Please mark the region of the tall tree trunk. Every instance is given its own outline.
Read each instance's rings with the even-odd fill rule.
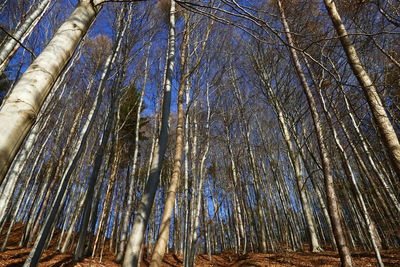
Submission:
[[[54,224],[56,215],[63,201],[69,180],[79,161],[84,150],[87,139],[92,128],[97,114],[98,113],[106,84],[107,79],[114,61],[117,55],[117,48],[120,42],[118,42],[115,47],[114,51],[107,59],[104,66],[104,70],[100,80],[94,103],[89,113],[86,121],[81,130],[77,141],[71,155],[71,159],[61,179],[59,187],[49,213],[36,241],[23,267],[36,266],[42,252],[50,231]]]
[[[367,209],[364,199],[356,180],[352,167],[351,167],[349,158],[339,139],[338,134],[336,130],[333,125],[332,119],[327,107],[326,101],[322,93],[320,86],[317,85],[316,79],[306,59],[305,61],[309,71],[312,79],[314,83],[317,88],[319,97],[321,101],[324,112],[328,121],[330,127],[333,133],[334,139],[337,146],[343,157],[344,167],[347,172],[354,189],[357,199],[361,207],[362,212],[367,228],[376,256],[379,266],[382,267],[384,266],[379,250],[381,246],[379,240],[379,236],[376,236],[377,231],[375,227],[375,224],[372,220]]]
[[[57,78],[72,56],[76,48],[94,20],[96,16],[97,12],[90,0],[80,0],[79,4],[69,18],[58,30],[48,45],[25,72],[12,90],[11,94],[4,102],[0,112],[0,124],[9,126],[0,128],[0,181],[2,180],[22,142],[35,121],[39,111],[50,90]]]
[[[333,230],[341,261],[343,267],[349,267],[353,266],[351,255],[345,237],[339,213],[339,209],[337,197],[335,192],[330,159],[327,148],[325,144],[324,135],[322,129],[320,118],[317,108],[317,104],[310,88],[296,52],[288,23],[287,24],[285,13],[280,0],[278,0],[278,5],[281,15],[282,25],[283,23],[288,43],[290,46],[290,50],[295,66],[296,70],[301,82],[301,84],[306,95],[312,117],[314,122],[317,139],[319,146],[323,172],[325,180],[325,187],[328,203],[328,209],[332,224]]]
[[[122,221],[121,239],[118,248],[118,252],[116,258],[116,262],[122,262],[125,250],[129,227],[129,222],[131,217],[134,197],[134,188],[135,190],[134,178],[137,172],[137,162],[139,151],[139,145],[140,125],[142,106],[147,83],[147,79],[149,70],[148,63],[150,55],[150,51],[151,47],[152,37],[151,38],[147,48],[145,64],[144,69],[144,79],[141,91],[140,93],[136,116],[135,135],[135,145],[133,157],[132,168],[130,174],[127,178],[129,179],[129,186],[127,198],[128,198],[127,203],[126,213]]]
[[[9,126],[0,128],[0,182],[2,181],[22,142],[36,120],[44,102],[55,82],[71,58],[80,42],[87,32],[101,8],[103,2],[119,2],[140,1],[138,0],[80,0],[74,11],[64,24],[63,23],[47,46],[28,68],[14,87],[7,98],[3,103],[0,110],[0,125],[7,125]]]
[[[200,161],[199,172],[199,179],[197,187],[197,196],[196,201],[197,202],[193,201],[193,224],[189,235],[190,245],[188,249],[188,267],[194,266],[196,249],[197,248],[196,244],[200,236],[197,231],[200,225],[200,213],[202,204],[204,200],[203,193],[204,181],[206,177],[205,168],[205,163],[209,152],[210,120],[211,114],[209,98],[209,88],[207,84],[206,94],[207,108],[206,128],[206,140]],[[195,128],[194,133],[195,137],[197,135],[197,131],[196,126],[197,122],[195,117],[194,122]],[[192,157],[192,161],[195,160],[196,157]],[[198,145],[195,142],[193,145],[194,146]],[[207,247],[210,248],[209,244]]]
[[[183,140],[184,134],[183,130],[184,118],[184,113],[183,102],[186,84],[187,75],[186,72],[186,64],[187,56],[186,52],[188,47],[189,36],[188,19],[185,15],[185,26],[181,48],[180,63],[181,76],[179,89],[177,99],[177,115],[176,138],[175,151],[172,176],[168,190],[161,222],[159,234],[152,256],[150,267],[157,267],[161,266],[164,255],[169,242],[169,236],[171,220],[173,210],[176,196],[176,192],[179,185],[181,171],[183,148]]]
[[[102,164],[106,147],[112,128],[114,122],[119,113],[119,101],[120,87],[122,86],[123,74],[121,74],[117,80],[116,88],[117,92],[112,92],[111,102],[106,121],[106,125],[103,133],[101,139],[94,162],[93,171],[90,177],[84,206],[82,223],[75,255],[75,259],[77,260],[83,257],[90,214],[92,205],[95,186]],[[121,49],[122,41],[128,28],[129,28],[132,17],[132,8],[130,8],[128,13],[122,12],[118,21],[119,27],[116,47],[115,48],[113,58],[111,61],[111,65]],[[122,19],[125,14],[128,14],[128,23],[123,24]],[[118,144],[118,137],[117,142]]]
[[[320,246],[316,231],[316,228],[312,217],[313,217],[309,203],[306,195],[305,188],[305,183],[303,183],[303,179],[301,170],[299,154],[297,156],[293,146],[293,142],[289,131],[288,124],[285,118],[281,107],[269,83],[267,77],[265,77],[265,86],[269,96],[273,103],[274,108],[278,118],[279,126],[280,126],[282,135],[286,144],[289,157],[296,179],[302,205],[303,211],[305,217],[309,235],[311,243],[311,251],[315,252],[322,251],[322,249]]]
[[[50,6],[51,0],[43,0],[36,8],[15,31],[12,35],[14,38],[8,38],[8,41],[1,47],[0,54],[0,73],[2,73],[7,66],[9,62],[13,56],[20,46],[33,30],[37,24],[47,11]]]
[[[159,137],[158,147],[155,148],[154,155],[155,157],[152,161],[152,167],[141,202],[136,215],[127,247],[124,258],[123,265],[125,267],[137,266],[144,236],[146,230],[154,199],[159,183],[162,164],[167,147],[168,137],[168,129],[170,109],[171,99],[172,76],[175,62],[175,1],[172,0],[170,10],[169,32],[168,45],[168,58],[166,64],[166,70],[162,110],[161,123],[161,129]]]
[[[324,0],[325,6],[333,23],[333,25],[339,37],[341,43],[345,52],[350,66],[354,74],[362,88],[372,112],[373,116],[389,155],[394,169],[399,179],[400,179],[400,144],[397,136],[392,124],[389,119],[377,90],[369,76],[362,65],[355,48],[349,36],[335,5],[334,0]]]

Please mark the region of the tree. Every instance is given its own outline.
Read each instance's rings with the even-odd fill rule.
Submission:
[[[302,69],[300,61],[298,57],[297,52],[294,48],[294,44],[288,23],[287,23],[285,14],[280,0],[277,1],[277,2],[281,16],[282,23],[284,27],[287,40],[290,47],[290,52],[303,89],[306,95],[310,110],[313,120],[319,146],[323,172],[325,180],[325,187],[328,204],[328,209],[332,224],[334,234],[338,248],[340,257],[341,257],[342,266],[353,266],[351,256],[344,234],[343,228],[341,224],[337,197],[335,192],[331,166],[331,162],[325,142],[325,138],[322,129],[320,117],[317,108],[316,102],[310,87],[309,86],[305,75]]]
[[[167,57],[165,69],[165,78],[163,88],[163,100],[161,114],[161,127],[158,139],[158,143],[154,151],[153,157],[151,161],[151,168],[147,183],[134,221],[131,234],[127,246],[123,262],[123,266],[137,266],[144,236],[147,226],[156,191],[159,184],[161,168],[163,163],[165,153],[167,148],[168,136],[168,128],[171,100],[172,73],[173,73],[175,62],[175,8],[175,1],[171,0],[169,22],[168,48],[167,53]]]
[[[338,12],[334,0],[324,0],[324,3],[340,41],[346,54],[348,62],[350,65],[353,72],[364,92],[378,128],[388,153],[394,169],[396,172],[398,177],[400,177],[400,144],[397,136],[392,124],[389,119],[383,103],[373,82],[368,74],[365,70],[354,47],[340,16]]]
[[[97,0],[93,2],[89,0],[80,0],[75,10],[68,19],[58,30],[51,41],[25,72],[13,89],[0,111],[0,123],[9,125],[9,127],[0,129],[0,182],[3,179],[20,145],[32,126],[45,99],[61,72],[72,56],[79,43],[85,35],[100,9],[104,0]]]
[[[37,7],[15,31],[1,47],[0,50],[0,73],[4,71],[8,63],[11,59],[20,46],[33,30],[40,20],[50,7],[51,0],[43,0]]]

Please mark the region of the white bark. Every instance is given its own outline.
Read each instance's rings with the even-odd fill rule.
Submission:
[[[171,96],[172,77],[175,61],[175,1],[171,0],[170,17],[170,22],[168,48],[168,55],[166,76],[164,88],[164,99],[162,109],[162,117],[161,128],[158,146],[156,146],[154,153],[154,157],[152,161],[152,166],[145,190],[135,218],[125,254],[123,264],[124,267],[137,266],[140,252],[149,217],[154,200],[155,194],[159,184],[160,174],[164,156],[167,148],[169,116],[170,112]]]
[[[94,123],[94,119],[98,113],[103,95],[107,79],[113,63],[116,57],[116,53],[115,52],[106,59],[103,75],[102,74],[96,95],[92,108],[89,113],[86,121],[81,130],[77,141],[71,155],[71,159],[61,179],[61,181],[50,211],[34,245],[30,254],[23,267],[36,266],[41,254],[50,231],[53,225],[55,217],[60,206],[62,204],[66,189],[71,176],[77,165],[84,150],[87,139]]]
[[[0,127],[0,180],[3,178],[9,167],[22,142],[35,121],[43,103],[47,96],[51,88],[64,67],[72,56],[76,48],[83,37],[86,33],[97,14],[96,10],[92,5],[89,0],[81,0],[69,19],[60,27],[48,45],[29,67],[12,90],[9,96],[5,101],[0,111],[0,125],[8,125],[8,127]]]
[[[327,106],[325,99],[322,94],[321,90],[318,91],[322,104],[325,113],[329,119],[329,121],[334,137],[335,142],[337,146],[342,154],[344,158],[345,167],[346,167],[348,171],[350,176],[350,180],[353,186],[358,200],[361,206],[362,212],[365,222],[367,226],[368,233],[369,233],[379,266],[383,267],[384,265],[380,254],[378,240],[379,236],[375,236],[376,230],[374,224],[370,216],[368,211],[362,194],[353,171],[349,163],[349,158],[339,139],[336,129],[333,127],[332,122],[331,116],[328,111]]]
[[[108,113],[106,117],[106,125],[101,138],[100,144],[97,151],[96,156],[94,163],[93,171],[89,179],[87,195],[85,197],[85,202],[83,212],[83,217],[78,243],[76,248],[75,257],[76,261],[82,257],[83,257],[86,239],[88,225],[91,212],[92,205],[95,186],[101,168],[101,164],[103,161],[104,154],[109,137],[110,136],[114,120],[115,117],[119,108],[119,92],[112,94],[111,103]],[[118,55],[120,50],[123,38],[127,30],[131,23],[125,23],[119,33],[118,31],[117,43],[114,50],[112,55],[110,56],[111,60],[106,68],[109,68],[105,71],[108,72],[110,67],[114,62]],[[129,9],[128,21],[130,22],[132,17],[132,8]],[[104,86],[104,83],[100,83],[99,87],[100,86]],[[103,90],[101,87],[97,90]],[[117,86],[117,91],[119,88]]]
[[[190,237],[191,244],[188,253],[189,255],[188,266],[193,266],[195,259],[196,248],[197,248],[196,244],[199,237],[198,230],[200,223],[200,217],[201,205],[203,201],[202,199],[204,182],[206,174],[205,171],[205,163],[208,155],[210,142],[209,138],[210,132],[210,123],[211,113],[209,99],[209,89],[207,84],[206,94],[207,104],[207,115],[205,128],[206,130],[205,135],[206,133],[206,142],[204,145],[204,150],[200,162],[199,185],[198,183],[197,193],[198,195],[194,213],[194,225],[192,229],[190,234],[191,238]]]
[[[12,57],[19,47],[29,35],[42,17],[46,12],[50,6],[51,0],[43,0],[38,6],[26,19],[22,24],[12,35],[16,39],[8,38],[8,40],[2,47],[0,51],[0,73],[5,69],[8,63]]]
[[[318,112],[316,102],[301,65],[297,52],[293,47],[294,43],[290,29],[286,19],[285,13],[280,0],[277,1],[281,17],[281,20],[285,30],[285,34],[288,42],[291,47],[289,48],[295,67],[297,73],[308,102],[315,129],[316,132],[323,172],[325,180],[325,189],[327,197],[328,209],[332,224],[333,230],[341,261],[343,267],[352,267],[353,265],[350,251],[345,238],[344,231],[339,214],[339,206],[335,190],[332,172],[331,161],[325,142],[325,136],[323,131],[319,113]]]
[[[392,124],[386,112],[385,108],[376,88],[369,75],[364,68],[356,50],[350,38],[338,12],[334,0],[324,0],[325,5],[339,38],[347,57],[347,60],[354,74],[363,90],[371,110],[383,142],[390,157],[389,157],[393,167],[399,179],[400,175],[400,142]]]
[[[304,186],[299,157],[296,152],[293,146],[293,141],[289,131],[288,124],[284,116],[283,111],[268,81],[269,79],[264,72],[264,86],[267,91],[269,96],[273,103],[273,106],[277,116],[282,135],[286,144],[289,158],[292,167],[295,175],[302,205],[303,212],[305,217],[310,239],[311,243],[311,251],[315,252],[322,251],[322,249],[320,246],[316,231],[316,227],[312,218],[313,217],[304,188]]]

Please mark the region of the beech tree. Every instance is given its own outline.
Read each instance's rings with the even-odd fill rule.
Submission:
[[[214,265],[217,253],[239,257],[253,253],[268,253],[265,258],[272,259],[280,253],[297,256],[299,251],[311,251],[313,255],[301,260],[313,262],[314,258],[337,252],[343,266],[357,265],[366,258],[378,266],[394,262],[391,253],[399,248],[400,204],[395,149],[400,113],[398,87],[399,81],[398,10],[393,1],[233,1],[160,0],[137,3],[133,1],[75,1],[76,7],[70,1],[18,0],[16,4],[4,0],[0,6],[0,54],[5,56],[1,70],[0,97],[4,98],[0,112],[0,251],[9,254],[17,253],[28,267],[51,258],[41,256],[45,250],[73,255],[77,262],[89,257],[106,265],[111,261],[127,266],[163,266],[166,258],[178,261],[184,266],[195,266],[207,260]],[[363,250],[363,259],[351,254]]]
[[[25,72],[18,82],[14,87],[4,103],[0,111],[0,121],[5,124],[12,122],[7,129],[3,128],[0,134],[0,160],[1,164],[0,175],[0,180],[2,180],[22,141],[27,134],[36,118],[41,106],[64,67],[72,56],[77,46],[89,28],[101,8],[103,0],[92,1],[86,0],[80,0],[78,5],[67,21],[60,27],[48,45]],[[47,64],[49,61],[51,65]]]

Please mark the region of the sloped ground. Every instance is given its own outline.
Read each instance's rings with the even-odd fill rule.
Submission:
[[[340,260],[336,252],[328,251],[318,253],[306,252],[293,252],[270,254],[264,254],[248,253],[244,255],[238,255],[231,251],[227,251],[218,255],[213,255],[210,259],[208,255],[198,255],[196,262],[196,266],[208,266],[221,267],[225,266],[236,267],[254,267],[265,266],[278,267],[297,266],[301,267],[316,266],[326,267],[331,266],[340,266]],[[74,266],[97,267],[115,267],[119,265],[114,262],[115,257],[106,247],[102,261],[98,258],[93,259],[87,258],[80,262],[75,262],[72,254],[61,254],[57,251],[51,249],[44,251],[39,264],[40,267],[70,267]],[[0,267],[6,266],[11,267],[22,266],[30,251],[28,248],[19,248],[17,245],[22,233],[22,225],[17,225],[11,235],[9,245],[4,252],[0,252]],[[376,261],[372,252],[355,252],[352,254],[355,265],[360,267],[377,266]],[[392,250],[388,251],[383,251],[382,255],[385,266],[400,267],[400,250]],[[168,254],[164,257],[163,267],[173,267],[182,266],[182,255]],[[144,257],[141,267],[148,267],[150,258]],[[57,243],[53,240],[50,247],[55,247]],[[0,237],[0,246],[4,238],[4,233]]]
[[[269,266],[274,267],[301,266],[299,267],[318,266],[324,267],[333,266],[340,266],[340,261],[338,255],[333,252],[323,252],[319,253],[303,252],[293,253],[263,254],[249,253],[241,256],[226,252],[219,255],[215,255],[210,258],[206,255],[200,255],[197,257],[196,266],[208,266],[221,267],[225,266],[238,267],[248,267]],[[104,267],[108,266],[113,267],[120,266],[113,261],[114,258],[112,254],[106,254],[101,262],[97,259],[86,259],[81,262],[74,262],[72,254],[61,254],[55,251],[48,250],[43,253],[39,266],[42,267],[70,267],[74,266],[97,267]],[[29,249],[13,247],[8,247],[5,251],[0,254],[0,266],[14,267],[21,266],[29,253]],[[373,253],[367,252],[360,252],[358,253],[353,253],[353,257],[355,266],[367,267],[370,266],[377,266]],[[383,252],[383,259],[386,266],[400,267],[400,251],[387,251]],[[169,267],[182,266],[182,256],[174,254],[167,254],[163,263],[163,267]],[[149,259],[145,259],[142,263],[141,267],[145,267],[149,266]]]

